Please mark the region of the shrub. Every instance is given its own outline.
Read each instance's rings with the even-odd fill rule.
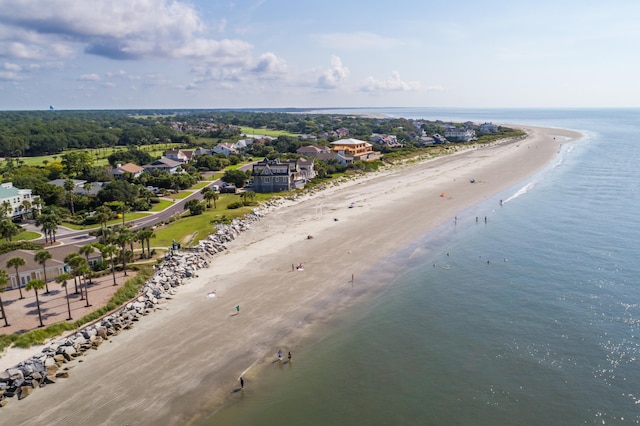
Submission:
[[[244,206],[244,203],[241,201],[235,201],[237,202],[233,202],[229,204],[228,204],[227,208],[230,209],[235,209],[240,208]]]

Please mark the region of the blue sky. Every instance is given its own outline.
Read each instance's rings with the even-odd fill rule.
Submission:
[[[405,106],[416,107],[640,107],[640,1],[541,0],[535,1],[404,0],[367,2],[362,1],[308,0],[0,0],[0,110],[45,109],[54,104],[57,109],[340,107]]]

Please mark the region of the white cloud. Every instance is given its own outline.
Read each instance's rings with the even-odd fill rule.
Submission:
[[[215,40],[202,37],[206,29],[193,5],[179,0],[96,0],[71,3],[67,0],[47,0],[46,4],[38,0],[0,0],[0,23],[6,28],[0,32],[0,54],[17,58],[40,59],[53,55],[68,56],[79,46],[87,53],[115,59],[170,58],[198,59],[217,62],[222,64],[244,62],[252,46],[242,40]]]
[[[5,62],[3,65],[3,68],[8,71],[21,71],[22,69],[22,67],[20,65],[12,63]]]
[[[79,80],[84,81],[100,81],[101,79],[99,75],[94,73],[95,74],[84,74],[79,77]]]
[[[284,74],[287,70],[287,65],[285,61],[270,51],[261,55],[258,59],[257,63],[252,70],[257,73],[264,74]]]
[[[377,49],[385,49],[394,48],[407,43],[395,38],[384,37],[374,33],[368,32],[358,32],[346,33],[315,34],[310,37],[322,47],[332,49],[345,49],[354,50]]]
[[[424,90],[425,88],[420,82],[414,81],[406,82],[401,79],[399,72],[393,70],[391,77],[386,80],[378,80],[371,76],[368,77],[361,86],[359,90],[366,92],[395,91],[413,91]]]
[[[333,55],[331,58],[331,65],[329,69],[324,72],[322,76],[318,80],[318,87],[325,89],[332,89],[336,88],[346,80],[349,74],[349,69],[343,65],[341,59],[337,56]]]
[[[23,77],[19,74],[15,72],[11,71],[4,72],[0,71],[0,80],[11,81],[18,81],[23,79]]]

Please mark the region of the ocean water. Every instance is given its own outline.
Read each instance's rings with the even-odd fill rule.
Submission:
[[[538,174],[483,203],[458,214],[458,223],[448,224],[390,257],[361,281],[388,280],[382,291],[376,291],[317,331],[313,339],[295,350],[293,362],[283,365],[275,364],[231,397],[228,406],[211,415],[203,425],[523,425],[640,424],[640,122],[640,109],[542,109],[500,110],[400,108],[344,111],[443,120],[530,124],[579,130],[586,136],[580,141],[565,145],[556,159]]]

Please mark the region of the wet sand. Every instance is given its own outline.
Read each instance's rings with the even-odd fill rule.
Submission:
[[[560,144],[580,138],[578,133],[557,129],[526,127],[531,136],[522,141],[470,150],[372,175],[364,179],[349,182],[277,208],[230,244],[228,251],[215,256],[210,269],[198,271],[199,277],[179,289],[178,295],[160,310],[144,318],[132,329],[103,344],[98,351],[90,351],[83,362],[74,361],[70,377],[35,392],[23,401],[12,400],[0,410],[0,419],[8,424],[93,425],[191,424],[215,410],[240,387],[238,380],[241,374],[250,381],[260,379],[252,366],[271,363],[278,348],[286,352],[293,342],[313,336],[313,325],[356,301],[355,293],[346,291],[353,275],[358,286],[368,285],[362,278],[376,263],[449,221],[466,209],[522,181],[547,165],[557,154]],[[292,264],[303,263],[304,271],[292,271]],[[209,299],[206,294],[215,289],[218,297]]]

